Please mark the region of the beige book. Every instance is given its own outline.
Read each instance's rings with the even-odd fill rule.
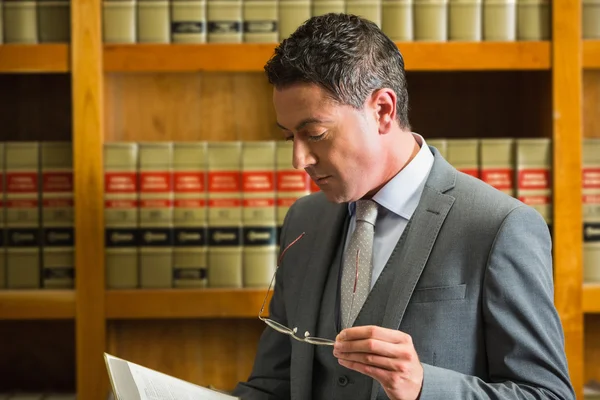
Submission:
[[[413,30],[413,0],[382,0],[382,20],[381,29],[390,39],[396,42],[405,41],[413,41],[414,37]]]
[[[243,26],[244,34],[243,41],[250,43],[274,43],[278,41],[278,0],[245,0],[243,3]]]
[[[140,249],[140,287],[145,288],[172,288],[173,264],[173,144],[168,142],[139,143],[139,170],[140,192],[139,215]]]
[[[5,172],[4,168],[5,162],[5,146],[3,142],[0,142],[0,209],[1,207],[0,214],[0,289],[4,289],[6,286],[6,239],[5,216]]]
[[[207,286],[207,209],[206,204],[207,196],[206,181],[207,159],[207,147],[206,142],[183,142],[174,144],[173,151],[174,191],[174,208],[173,212],[174,224],[173,286],[177,288],[198,288]]]
[[[448,0],[414,0],[414,41],[430,41],[443,42],[448,40]]]
[[[454,41],[467,41],[472,42],[477,41],[481,41],[482,37],[482,0],[449,0],[449,40]]]
[[[117,289],[136,288],[139,284],[139,278],[138,227],[139,223],[138,206],[138,191],[139,183],[137,170],[138,156],[138,147],[136,143],[106,143],[104,147],[105,189],[105,208],[104,212],[105,224],[105,242],[106,284],[109,289]]]
[[[480,139],[447,139],[446,160],[453,166],[460,171],[471,176],[478,178],[480,177],[479,166],[479,147]]]
[[[483,40],[488,41],[516,41],[516,0],[484,0],[483,5]]]
[[[170,23],[169,0],[137,0],[137,39],[138,43],[170,43]]]
[[[528,40],[532,41],[547,40],[550,38],[550,27],[551,23],[550,8],[550,4],[549,0],[517,0],[517,40]]]
[[[381,0],[346,0],[346,13],[356,15],[362,17],[371,21],[381,27]]]
[[[34,289],[40,287],[40,246],[39,179],[39,142],[6,142],[5,147],[5,159],[6,181],[5,204],[6,208],[5,223],[7,230],[7,248],[6,253],[7,287],[15,289]]]
[[[39,40],[42,43],[54,42],[57,43],[66,43],[70,42],[70,32],[71,28],[70,17],[70,0],[38,0],[38,18]]]
[[[480,166],[481,180],[511,196],[515,196],[514,168],[515,162],[515,142],[513,138],[486,139],[480,140]]]
[[[243,287],[242,268],[242,209],[241,160],[242,142],[237,141],[229,142],[209,142],[207,147],[208,161],[208,222],[209,238],[208,261],[208,287],[218,287],[239,288]]]
[[[174,43],[206,43],[206,0],[171,0],[171,41]]]
[[[3,12],[4,32],[4,43],[34,44],[38,43],[38,29],[37,2],[34,0],[5,0],[3,3],[4,8]]]
[[[103,32],[103,39],[105,43],[125,44],[130,43],[135,43],[136,39],[137,13],[136,0],[106,0],[102,2],[103,12],[102,24]]]
[[[243,207],[242,221],[243,225],[243,287],[267,287],[272,279],[275,269],[277,238],[277,230],[275,200],[275,141],[257,141],[255,142],[244,142],[242,149],[242,185]]]
[[[547,138],[533,138],[529,139],[517,139],[515,144],[516,146],[517,198],[524,203],[529,205],[536,209],[544,218],[550,228],[552,220],[552,197],[551,193],[552,181],[551,175],[552,155],[551,140]]]
[[[582,31],[584,39],[600,39],[600,0],[583,0],[582,11]]]
[[[243,19],[242,0],[207,0],[207,16],[208,26],[207,41],[211,43],[241,43],[243,39],[242,24]]]
[[[582,191],[584,243],[583,252],[583,273],[585,282],[589,282],[600,283],[600,138],[585,138],[583,141],[583,156]]]
[[[43,142],[41,146],[42,194],[42,284],[44,288],[73,288],[75,273],[74,250],[73,157],[72,144],[68,142]]]
[[[443,158],[447,158],[447,140],[442,138],[438,138],[440,139],[426,139],[426,143],[431,146],[435,147]]]
[[[310,0],[278,0],[279,33],[278,38],[281,41],[287,38],[303,23],[311,17],[311,4]]]
[[[312,0],[312,16],[318,16],[323,15],[329,13],[345,13],[345,0]]]
[[[278,141],[276,151],[276,187],[277,231],[277,244],[280,242],[281,229],[288,211],[292,204],[298,199],[311,193],[310,186],[311,177],[303,170],[297,170],[292,166],[293,150],[293,142],[289,141]]]

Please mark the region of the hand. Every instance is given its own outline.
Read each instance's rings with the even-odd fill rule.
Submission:
[[[362,326],[345,329],[337,336],[333,354],[338,360],[339,364],[369,376],[377,380],[382,386],[389,398],[393,400],[415,400],[419,398],[423,381],[423,369],[410,336],[400,331],[388,329],[376,326]]]

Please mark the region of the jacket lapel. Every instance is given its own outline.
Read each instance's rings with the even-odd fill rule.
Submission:
[[[421,197],[419,205],[415,211],[407,228],[409,230],[403,244],[393,252],[390,261],[394,263],[394,268],[397,269],[385,307],[385,311],[381,327],[392,329],[398,329],[415,287],[425,266],[443,223],[454,202],[454,197],[443,193],[454,186],[455,176],[455,170],[434,150],[435,162]],[[375,400],[380,388],[379,381],[373,380],[371,399]]]
[[[324,287],[332,261],[345,232],[344,223],[348,214],[347,204],[335,204],[327,203],[317,220],[319,223],[309,232],[313,236],[311,246],[313,250],[308,258],[305,274],[295,312],[296,320],[289,323],[298,328],[298,336],[302,337],[307,330],[314,337],[319,316]],[[291,382],[291,399],[306,399],[311,398],[312,388],[312,377],[314,350],[314,345],[295,341],[291,338],[294,349],[291,364],[291,376],[297,378]]]

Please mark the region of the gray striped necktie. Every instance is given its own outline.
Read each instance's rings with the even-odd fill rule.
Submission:
[[[341,319],[342,329],[352,326],[370,291],[372,272],[372,254],[375,224],[378,212],[377,203],[372,200],[358,200],[356,204],[356,227],[352,234],[344,256],[341,286]]]

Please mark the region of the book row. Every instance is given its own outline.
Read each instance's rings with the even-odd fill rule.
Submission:
[[[266,43],[278,42],[289,36],[299,25],[312,16],[333,12],[345,12],[362,16],[376,23],[393,41],[482,41],[546,40],[550,38],[550,3],[546,0],[471,0],[463,1],[441,0],[194,0],[104,0],[104,41],[108,43]]]
[[[235,288],[268,286],[275,271],[280,229],[289,208],[297,199],[319,190],[304,171],[295,170],[291,165],[293,142],[276,141],[230,142],[200,142],[126,142],[106,143],[104,150],[104,202],[106,281],[109,289],[154,288]],[[74,261],[72,150],[69,142],[6,142],[0,144],[0,156],[3,175],[2,189],[0,287],[13,288],[69,288],[73,286],[75,272]],[[434,139],[427,140],[455,167],[532,206],[552,225],[552,141],[543,138],[513,139]],[[600,282],[600,139],[585,139],[583,150],[584,279],[590,282]]]
[[[0,43],[20,43],[25,44],[48,43],[65,43],[70,42],[70,0],[54,0],[50,1],[24,0],[0,0]]]

